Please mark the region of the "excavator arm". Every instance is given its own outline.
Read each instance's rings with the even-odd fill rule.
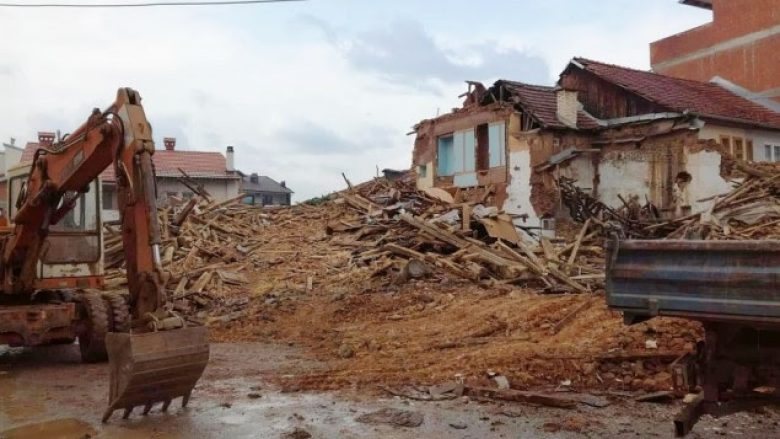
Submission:
[[[130,307],[132,315],[131,333],[111,333],[105,338],[111,371],[109,407],[104,416],[104,422],[117,408],[124,408],[126,417],[135,405],[143,405],[147,413],[155,402],[162,402],[165,410],[173,398],[182,396],[185,406],[192,389],[203,372],[209,355],[205,327],[186,328],[185,321],[167,308],[164,285],[165,273],[162,268],[160,258],[161,239],[156,206],[156,186],[152,157],[154,150],[151,127],[146,118],[139,93],[131,89],[123,88],[118,91],[116,101],[105,111],[95,110],[83,125],[50,148],[40,148],[36,151],[29,177],[17,201],[17,214],[13,217],[14,231],[4,246],[0,271],[5,291],[18,293],[34,291],[35,271],[50,226],[58,223],[74,206],[79,197],[106,167],[113,166],[115,171],[126,263]]]

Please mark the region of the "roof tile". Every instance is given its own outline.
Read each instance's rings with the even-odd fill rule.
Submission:
[[[505,91],[515,98],[518,103],[545,127],[565,129],[569,127],[561,122],[557,116],[557,105],[556,88],[547,86],[533,85],[520,82],[505,80],[499,80],[493,87],[499,87],[503,86]],[[599,125],[596,120],[583,111],[579,111],[577,125],[579,129],[597,129]]]
[[[176,150],[172,151],[164,150],[155,150],[153,157],[156,174],[161,177],[181,177],[178,167],[182,169],[194,178],[240,178],[226,171],[226,157],[220,152],[211,152]],[[22,154],[21,162],[32,161],[39,143],[28,142]],[[102,180],[108,182],[115,182],[116,180],[113,166],[109,166],[100,175]]]
[[[676,78],[651,72],[627,68],[582,58],[575,58],[574,62],[583,66],[585,70],[609,82],[624,88],[672,111],[681,112],[689,111],[703,117],[725,120],[734,120],[748,124],[760,124],[780,128],[780,113],[736,94],[716,84]]]

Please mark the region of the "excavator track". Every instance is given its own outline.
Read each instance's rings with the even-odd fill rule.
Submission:
[[[84,292],[81,296],[81,301],[85,309],[87,318],[86,325],[86,330],[83,334],[79,335],[79,345],[82,361],[89,363],[101,362],[107,360],[107,355],[105,338],[110,328],[110,323],[108,315],[108,307],[100,294],[93,292]]]

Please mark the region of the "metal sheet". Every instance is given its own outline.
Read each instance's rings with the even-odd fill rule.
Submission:
[[[673,315],[703,320],[737,320],[747,323],[780,326],[780,241],[623,241],[618,244],[608,242],[607,281],[607,301],[610,306],[630,314],[644,316]]]

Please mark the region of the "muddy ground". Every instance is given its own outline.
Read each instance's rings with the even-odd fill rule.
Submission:
[[[167,415],[155,410],[146,418],[137,413],[128,420],[122,420],[119,412],[105,425],[99,419],[107,397],[108,372],[105,364],[87,365],[80,363],[76,345],[18,351],[4,351],[0,356],[0,438],[58,438],[283,438],[297,428],[317,438],[485,438],[672,437],[671,417],[680,404],[636,403],[627,398],[610,397],[611,405],[601,408],[582,406],[575,409],[558,409],[511,403],[480,402],[464,398],[440,402],[409,401],[364,387],[333,392],[282,392],[276,383],[282,378],[328,370],[326,366],[294,346],[258,343],[220,343],[212,345],[212,359],[187,408],[174,407]],[[738,414],[719,420],[704,417],[690,438],[722,437],[766,438],[780,436],[780,411],[772,407],[755,412]],[[419,427],[401,427],[361,423],[356,420],[360,415],[385,408],[396,408],[421,414],[424,420]]]

